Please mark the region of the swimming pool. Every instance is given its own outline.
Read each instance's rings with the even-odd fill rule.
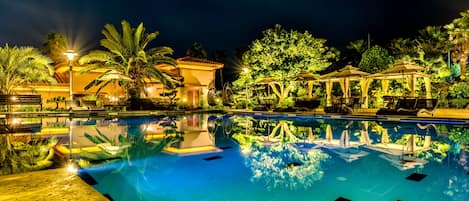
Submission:
[[[94,122],[78,121],[73,123],[72,149],[82,150],[72,156],[82,167],[81,174],[95,189],[115,200],[162,200],[175,201],[224,200],[228,201],[299,200],[317,201],[346,200],[413,200],[461,200],[469,200],[469,187],[467,153],[468,125],[451,122],[409,122],[397,121],[347,120],[332,118],[277,116],[256,115],[252,116],[222,115],[188,115],[190,116],[103,120]]]

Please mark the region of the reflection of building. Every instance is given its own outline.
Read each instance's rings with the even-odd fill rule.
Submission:
[[[208,88],[210,84],[215,82],[216,70],[223,68],[223,64],[202,59],[187,57],[176,59],[177,63],[177,67],[158,67],[172,76],[182,76],[184,79],[184,86],[178,89],[177,98],[191,107],[207,106],[207,98]],[[51,85],[38,84],[20,87],[14,90],[19,94],[30,94],[32,93],[41,95],[44,103],[49,107],[55,107],[55,103],[47,103],[47,100],[58,96],[65,97],[69,97],[69,77],[68,68],[58,69],[55,76],[58,83]],[[85,67],[75,66],[73,68],[72,88],[74,97],[82,97],[88,95],[94,95],[98,88],[97,86],[84,91],[84,88],[87,84],[96,79],[96,77],[105,71],[105,69],[98,69],[88,73],[83,74],[79,73]],[[99,98],[101,103],[106,103],[116,101],[122,101],[125,97],[123,89],[116,84],[114,85],[109,85],[102,89]],[[147,98],[159,98],[164,91],[162,85],[155,80],[151,80],[153,83],[146,86]]]
[[[207,129],[208,120],[206,115],[198,116],[200,115],[192,115],[174,121],[178,131],[183,132],[183,140],[169,145],[163,151],[170,154],[187,155],[200,154],[218,152],[223,151],[215,146],[215,135],[209,132],[208,127]],[[143,128],[146,134],[145,140],[161,139],[167,136],[164,132],[165,128],[159,124],[145,124]]]
[[[219,152],[223,151],[215,146],[215,137],[207,131],[191,131],[184,133],[184,138],[182,141],[172,144],[168,147],[164,149],[165,152],[174,154],[183,155],[188,155],[208,153]]]

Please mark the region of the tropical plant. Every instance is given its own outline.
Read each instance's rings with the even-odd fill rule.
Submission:
[[[396,39],[391,40],[389,47],[391,55],[393,55],[394,59],[400,59],[405,57],[409,57],[413,58],[417,56],[416,54],[417,54],[416,48],[414,42],[415,41],[408,38],[398,38]]]
[[[12,134],[2,134],[0,137],[0,175],[8,174],[17,173],[28,171],[38,170],[47,168],[53,165],[54,150],[53,147],[58,141],[54,138],[50,138],[45,142],[42,140],[31,140],[28,144],[21,140],[16,140]]]
[[[51,60],[47,57],[42,55],[37,49],[30,47],[21,47],[5,45],[4,47],[0,47],[0,94],[14,94],[14,88],[27,84],[40,82],[49,83],[56,83],[56,80],[52,76],[54,71],[50,64]]]
[[[352,41],[345,47],[348,49],[353,51],[351,54],[352,65],[356,67],[359,63],[361,59],[361,55],[367,50],[367,43],[362,39],[358,40]]]
[[[467,61],[469,53],[469,10],[460,13],[461,17],[455,19],[449,24],[445,26],[448,32],[449,36],[449,40],[452,45],[452,56],[454,61],[458,61],[461,68],[461,79],[464,80],[466,75]]]
[[[194,42],[191,47],[186,50],[186,56],[194,57],[196,58],[207,59],[207,53],[205,49],[202,45],[202,44],[198,42]]]
[[[313,37],[308,31],[302,32],[294,30],[286,30],[277,24],[274,28],[268,29],[263,32],[263,37],[252,42],[248,51],[243,54],[243,62],[249,69],[249,73],[243,73],[238,81],[234,83],[238,90],[243,88],[248,84],[252,84],[256,79],[260,79],[264,77],[274,77],[276,82],[269,83],[274,93],[279,97],[279,101],[281,102],[288,97],[293,86],[293,78],[297,77],[299,73],[304,72],[314,73],[323,70],[331,64],[331,60],[337,58],[339,53],[336,49],[330,48],[325,45],[326,40]]]
[[[119,85],[128,90],[131,98],[139,98],[142,93],[146,93],[144,88],[147,83],[152,82],[156,79],[163,83],[166,88],[173,89],[182,81],[173,78],[156,67],[158,65],[163,64],[175,66],[176,62],[173,58],[169,57],[174,51],[169,47],[156,47],[147,50],[147,45],[158,36],[159,32],[146,33],[142,22],[136,28],[132,28],[130,24],[125,20],[121,22],[122,30],[121,34],[112,24],[106,24],[102,32],[105,38],[100,41],[101,45],[107,50],[93,50],[88,54],[80,58],[79,63],[83,65],[88,64],[87,68],[82,72],[89,72],[96,69],[104,68],[106,70],[93,81],[88,84],[84,89],[88,89],[94,86],[99,86],[97,93],[108,85],[114,83],[117,79],[104,79],[106,76],[113,75],[118,77]]]
[[[376,73],[388,68],[389,64],[391,64],[393,59],[392,58],[389,54],[387,50],[377,45],[376,45],[371,48],[367,50],[363,53],[362,58],[359,64],[359,68],[364,71],[370,73]]]
[[[67,36],[62,33],[57,33],[53,32],[55,33],[50,33],[46,36],[46,40],[42,47],[42,50],[43,54],[47,55],[53,62],[56,67],[56,68],[62,66],[67,66],[68,61],[66,57],[63,53],[67,51],[68,44],[67,46]]]
[[[66,102],[66,98],[62,96],[58,96],[51,98],[46,101],[49,103],[55,103],[56,105],[55,110],[58,110],[59,106],[60,103],[64,103]]]

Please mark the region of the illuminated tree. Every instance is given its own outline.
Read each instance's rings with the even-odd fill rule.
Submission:
[[[288,97],[293,86],[292,80],[301,72],[307,72],[314,73],[323,70],[331,64],[331,60],[337,58],[339,53],[334,49],[325,46],[326,40],[313,37],[308,31],[302,32],[291,30],[285,30],[279,25],[275,25],[275,27],[264,31],[262,39],[257,39],[251,43],[249,50],[244,53],[243,58],[243,62],[249,69],[249,73],[242,74],[240,78],[252,83],[257,79],[264,77],[273,77],[277,82],[270,84],[275,94],[281,102]],[[235,82],[239,86],[243,86],[243,83]]]
[[[96,78],[102,77],[110,73],[115,74],[116,72],[124,77],[130,77],[131,81],[121,80],[120,84],[126,86],[125,88],[128,89],[132,98],[139,98],[141,94],[145,92],[144,88],[148,80],[155,79],[161,81],[167,88],[172,89],[176,87],[179,81],[172,78],[172,77],[156,68],[156,65],[165,64],[172,66],[176,65],[175,59],[169,57],[174,51],[169,47],[156,47],[147,50],[148,44],[158,36],[159,32],[146,33],[142,22],[138,27],[134,28],[126,21],[121,21],[122,33],[119,33],[117,29],[111,24],[106,24],[102,34],[106,37],[99,42],[107,50],[94,50],[79,59],[80,64],[89,64],[83,72],[89,72],[96,69],[104,68],[108,69]],[[96,80],[89,83],[85,88],[85,90],[94,86],[99,86],[98,92],[107,85],[114,83],[114,80]]]
[[[453,20],[453,22],[445,26],[448,32],[449,36],[450,43],[452,44],[452,54],[453,60],[458,61],[461,68],[461,79],[465,80],[467,64],[467,59],[469,55],[469,10],[460,13],[461,17]]]
[[[51,60],[47,57],[42,55],[37,49],[30,47],[10,47],[6,44],[4,47],[0,47],[0,94],[10,94],[14,93],[14,88],[25,84],[42,82],[49,83],[56,83],[56,80],[52,76],[54,71],[51,65],[50,66]]]
[[[365,51],[362,56],[361,60],[359,64],[359,68],[364,71],[370,73],[376,73],[381,71],[387,68],[392,62],[392,57],[390,56],[389,55],[387,50],[377,45],[376,45],[371,48]]]
[[[251,181],[263,183],[268,190],[285,189],[292,190],[307,189],[323,177],[324,173],[321,166],[321,162],[329,158],[329,155],[319,150],[313,149],[306,152],[302,152],[296,149],[291,144],[278,143],[266,146],[259,144],[254,144],[252,148],[252,152],[247,156],[246,165],[251,168],[253,175]]]

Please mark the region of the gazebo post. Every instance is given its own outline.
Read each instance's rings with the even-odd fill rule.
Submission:
[[[326,84],[326,106],[331,106],[332,104],[331,99],[331,95],[333,83],[332,80],[328,80],[325,84]]]
[[[431,99],[432,98],[431,91],[431,81],[429,77],[427,76],[425,76],[424,79],[425,84],[426,96],[427,99]]]
[[[409,83],[408,81],[411,91],[410,97],[411,95],[411,97],[415,97],[415,79],[414,74],[411,74],[409,77]]]
[[[369,78],[365,78],[360,80],[361,94],[361,102],[362,100],[361,108],[368,108],[368,93],[369,87],[373,79]]]
[[[308,86],[308,99],[311,99],[312,97],[312,89],[313,81],[309,81],[307,82]]]

